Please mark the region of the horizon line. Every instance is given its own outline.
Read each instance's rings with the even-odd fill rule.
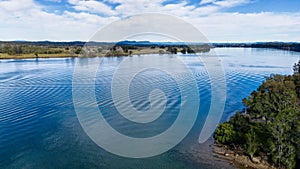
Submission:
[[[63,41],[45,40],[0,40],[0,44],[2,42],[16,42],[23,43],[21,42],[27,43],[25,42],[32,43],[46,42],[55,43],[72,43],[76,42],[85,43],[115,43],[126,42],[143,43],[201,43],[205,44],[222,43],[226,44],[241,43],[247,44],[256,43],[300,43],[300,41],[250,41],[246,42],[240,41],[229,41],[223,42],[225,41],[204,42],[192,42],[168,41],[157,41],[139,40],[124,40],[115,42],[111,41],[85,41],[81,40]]]

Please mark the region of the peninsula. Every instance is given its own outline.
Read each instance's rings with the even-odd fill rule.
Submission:
[[[292,51],[300,52],[300,43],[290,42],[291,43],[283,42],[268,42],[246,43],[194,43],[172,42],[161,42],[139,41],[123,41],[114,43],[112,42],[85,42],[81,41],[67,42],[62,42],[40,41],[36,42],[22,41],[0,41],[0,59],[15,59],[38,58],[53,58],[76,57],[100,57],[121,56],[125,56],[145,54],[168,54],[172,53],[175,54],[179,53],[184,54],[189,54],[205,52],[209,52],[211,48],[220,47],[232,47],[255,48],[268,48]]]

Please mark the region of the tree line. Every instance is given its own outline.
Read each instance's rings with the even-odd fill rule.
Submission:
[[[300,52],[300,43],[292,42],[258,42],[256,43],[214,43],[213,46],[218,47],[236,47],[253,48],[270,48],[284,50]]]
[[[68,48],[59,48],[44,46],[31,45],[21,44],[2,44],[0,47],[0,53],[6,53],[10,55],[14,55],[29,54],[35,53],[40,54],[58,54],[62,53],[66,50],[68,50]]]

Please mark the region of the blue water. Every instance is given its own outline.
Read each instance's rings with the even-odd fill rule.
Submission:
[[[211,152],[211,140],[206,144],[200,145],[197,141],[203,122],[209,109],[211,95],[208,74],[202,63],[194,56],[178,55],[188,67],[196,79],[201,99],[200,111],[195,124],[188,136],[177,146],[164,154],[144,159],[131,159],[114,155],[97,146],[84,132],[77,118],[74,108],[72,97],[72,78],[75,65],[79,63],[83,67],[87,67],[99,58],[32,59],[20,60],[0,60],[0,168],[225,168],[233,167],[226,162],[215,158]],[[118,131],[129,136],[141,138],[153,136],[165,131],[176,120],[180,102],[180,90],[170,75],[155,69],[149,69],[139,73],[136,78],[132,80],[129,88],[131,103],[137,110],[144,111],[150,109],[151,105],[148,99],[149,93],[154,89],[158,88],[162,90],[167,98],[167,109],[159,119],[152,123],[145,125],[130,122],[118,113],[111,98],[111,84],[112,76],[124,58],[120,57],[111,57],[102,59],[101,65],[97,73],[95,84],[95,93],[99,108],[108,122]],[[215,49],[223,66],[226,77],[227,92],[225,109],[223,113],[222,121],[226,120],[238,110],[243,108],[241,100],[258,87],[265,77],[273,73],[292,74],[292,65],[300,59],[300,53],[268,49],[222,48]],[[167,55],[144,55],[131,57],[131,61],[143,64],[146,56],[158,61],[168,62],[175,56]],[[166,59],[158,59],[162,56]]]

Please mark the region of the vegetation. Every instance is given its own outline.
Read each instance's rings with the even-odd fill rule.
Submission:
[[[292,51],[300,52],[300,43],[292,42],[289,43],[285,42],[262,42],[260,43],[217,43],[213,44],[213,46],[218,47],[233,47],[256,48],[269,48],[285,50]]]
[[[212,44],[198,43],[165,42],[134,41],[122,41],[117,43],[103,42],[82,42],[78,41],[70,42],[56,42],[42,41],[38,42],[16,41],[7,42],[3,41],[0,41],[0,59],[12,59],[35,58],[62,57],[85,57],[108,56],[123,56],[145,54],[175,54],[179,53],[184,54],[191,54],[196,53],[209,52],[211,48],[216,47],[238,47],[261,48],[270,48],[294,51],[300,52],[300,43],[267,42],[261,43],[216,43]],[[85,50],[81,50],[83,46],[86,46]]]
[[[8,59],[15,58],[19,59],[28,58],[37,58],[42,57],[40,58],[55,57],[74,57],[78,56],[78,55],[77,51],[80,50],[83,44],[78,42],[51,42],[45,41],[43,42],[0,42],[0,59]]]
[[[256,91],[252,92],[250,96],[244,99],[243,102],[246,108],[241,112],[236,113],[230,120],[219,125],[214,134],[215,142],[228,146],[238,151],[242,151],[252,159],[256,156],[259,156],[279,168],[287,168],[289,169],[296,168],[300,161],[300,80],[300,76],[299,72],[300,68],[300,61],[293,66],[294,74],[286,76],[280,75],[272,75],[266,79]]]
[[[86,57],[109,56],[124,56],[144,54],[176,54],[181,51],[181,53],[186,54],[198,52],[208,52],[212,46],[205,44],[198,44],[194,43],[189,45],[182,43],[169,42],[165,42],[131,41],[122,41],[117,43],[101,42],[51,42],[47,41],[37,42],[28,42],[0,42],[0,59],[21,59],[25,58],[58,57]]]

